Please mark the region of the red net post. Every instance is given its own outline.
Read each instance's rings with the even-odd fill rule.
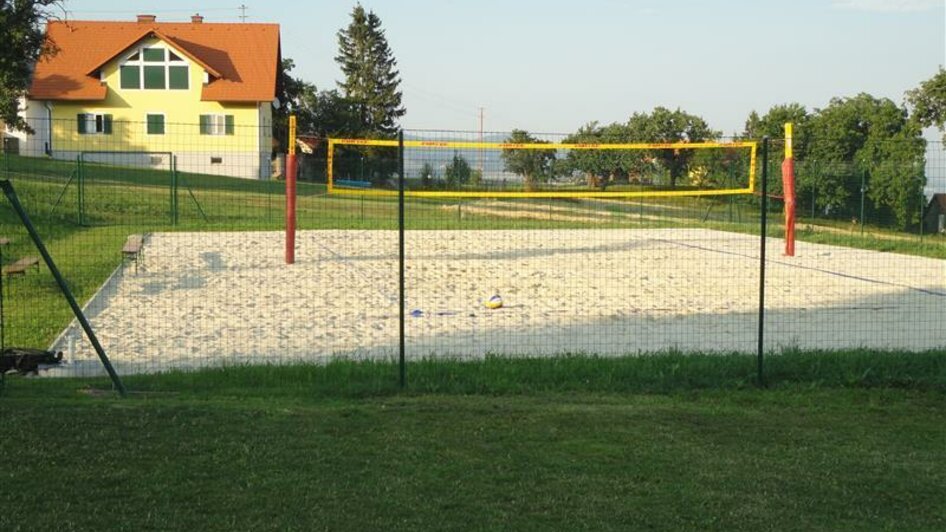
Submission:
[[[795,216],[796,206],[795,183],[794,161],[793,150],[793,127],[791,123],[785,124],[785,157],[782,164],[783,187],[784,195],[785,229],[785,255],[790,257],[795,255]]]
[[[784,197],[785,223],[785,255],[790,256],[794,256],[795,252],[795,216],[796,204],[795,191],[794,158],[788,158],[783,161],[782,166]]]

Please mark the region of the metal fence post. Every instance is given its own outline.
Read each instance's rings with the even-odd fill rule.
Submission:
[[[405,325],[405,238],[404,196],[405,190],[404,159],[404,137],[403,130],[400,130],[398,136],[398,228],[399,250],[399,380],[401,389],[406,386]]]
[[[3,263],[2,252],[2,248],[10,241],[4,239],[0,241],[0,353],[5,349],[5,327],[4,300],[2,267]],[[0,379],[3,379],[2,375],[0,375]]]
[[[765,310],[765,284],[766,262],[767,218],[768,167],[769,137],[763,137],[762,155],[761,202],[760,241],[760,270],[758,331],[757,372],[758,386],[765,387],[764,370],[764,332]]]
[[[77,210],[78,226],[84,226],[84,159],[81,154],[77,156]]]
[[[23,224],[63,294],[74,314],[93,346],[113,384],[123,398],[128,394],[125,387],[111,363],[85,315],[75,299],[68,285],[58,269],[39,235],[22,206],[9,180],[1,180],[0,185],[14,210]]]
[[[174,155],[171,153],[169,162],[171,167],[172,195],[171,200],[171,205],[172,225],[178,225],[179,219],[178,179],[177,169]]]
[[[866,184],[866,170],[862,170],[861,173],[860,200],[860,218],[861,236],[865,235],[864,234],[865,224],[865,206]]]

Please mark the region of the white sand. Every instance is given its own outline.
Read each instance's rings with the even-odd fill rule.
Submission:
[[[407,238],[407,311],[420,310],[421,316],[406,318],[408,356],[554,355],[571,352],[611,355],[668,350],[753,352],[756,348],[758,301],[758,237],[707,230],[588,230],[456,231],[410,231]],[[153,234],[146,240],[144,268],[136,274],[131,264],[115,274],[86,307],[90,320],[113,363],[120,372],[155,371],[245,362],[266,363],[325,360],[334,356],[395,356],[398,344],[397,233],[392,231],[307,231],[299,234],[296,265],[283,264],[283,233],[271,232]],[[798,242],[796,258],[782,257],[782,241],[771,239],[768,247],[766,345],[767,349],[867,347],[919,350],[946,347],[946,261]],[[73,323],[51,348],[65,351],[69,363],[58,374],[99,373],[101,368],[91,346]],[[481,302],[498,292],[506,307],[491,312]]]

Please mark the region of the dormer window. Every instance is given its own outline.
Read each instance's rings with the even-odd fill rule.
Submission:
[[[187,90],[189,86],[189,68],[187,62],[175,52],[167,48],[151,46],[138,48],[120,65],[120,85],[122,89],[167,90]]]

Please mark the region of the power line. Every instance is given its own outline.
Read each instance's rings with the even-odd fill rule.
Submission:
[[[242,20],[240,21],[245,23],[248,17],[246,13],[248,9],[248,8],[245,4],[241,4],[238,9],[240,10],[241,14],[239,17]]]

